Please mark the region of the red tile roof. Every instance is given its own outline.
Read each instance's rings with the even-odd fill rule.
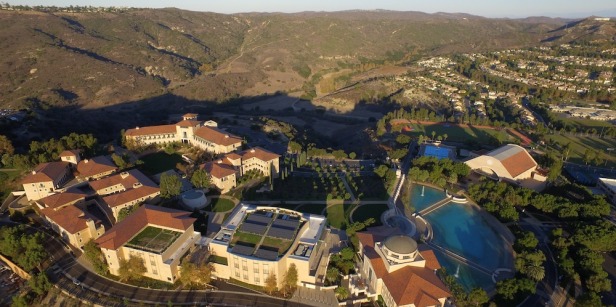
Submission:
[[[157,185],[153,182],[146,176],[138,170],[134,169],[127,172],[124,172],[110,176],[94,181],[89,182],[89,185],[96,191],[97,191],[120,184],[126,189],[132,188],[136,183],[140,183],[145,186],[157,187]]]
[[[85,193],[75,192],[68,192],[55,194],[45,197],[38,201],[42,203],[47,207],[52,208],[56,208],[64,206],[75,202],[81,199],[82,201],[87,196]]]
[[[86,220],[91,219],[96,223],[94,224],[99,224],[100,222],[97,218],[82,210],[76,206],[72,205],[59,208],[46,208],[41,210],[41,213],[48,218],[71,234],[74,234],[78,232],[87,228]]]
[[[239,153],[242,157],[243,161],[252,158],[256,158],[262,161],[270,161],[278,158],[281,156],[276,154],[259,147],[256,147]]]
[[[116,171],[118,168],[110,159],[104,156],[98,156],[91,159],[85,159],[80,161],[77,165],[77,170],[80,176],[85,177],[90,177],[109,172]]]
[[[530,155],[524,150],[500,161],[510,174],[512,178],[514,178],[527,171],[532,168],[536,167],[537,165]]]
[[[419,245],[418,249],[421,255],[426,260],[426,266],[422,267],[406,266],[390,273],[388,272],[383,260],[374,247],[377,242],[381,242],[386,238],[392,235],[401,234],[398,229],[383,226],[370,228],[366,231],[355,233],[362,245],[364,254],[369,260],[377,278],[381,278],[394,300],[399,305],[432,306],[438,304],[438,299],[451,296],[446,286],[436,275],[434,270],[441,267],[433,252],[430,248],[424,245]]]
[[[210,174],[212,176],[220,179],[225,177],[230,176],[236,173],[236,170],[231,166],[224,163],[219,163],[216,161],[212,162],[210,162],[200,165],[200,167],[199,168],[204,170]]]
[[[217,128],[205,126],[197,129],[194,133],[197,136],[218,145],[227,146],[243,142],[242,141],[242,138],[228,133]]]
[[[157,187],[143,186],[139,186],[141,187],[127,189],[127,190],[122,192],[116,193],[103,197],[103,201],[111,208],[119,206],[142,198],[151,198],[156,196],[160,194],[160,189]]]
[[[176,134],[176,125],[157,125],[159,126],[154,126],[138,127],[134,129],[128,129],[125,133],[126,136],[142,136],[146,135],[165,134]]]
[[[201,122],[196,120],[183,120],[179,122],[175,125],[182,127],[195,127],[201,124]]]
[[[53,181],[59,179],[64,176],[67,172],[69,168],[70,163],[66,162],[50,162],[48,163],[43,163],[36,166],[33,172],[25,177],[21,182],[23,184],[46,182]]]
[[[101,248],[116,250],[127,242],[136,235],[144,228],[149,225],[153,226],[157,226],[175,229],[181,231],[186,231],[197,219],[189,217],[190,212],[183,211],[156,206],[144,205],[120,222],[115,225],[102,236],[95,241]]]

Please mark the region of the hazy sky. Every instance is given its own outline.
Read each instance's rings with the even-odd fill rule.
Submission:
[[[288,0],[182,0],[178,1],[158,0],[18,0],[0,0],[0,2],[7,2],[13,5],[23,4],[32,5],[55,5],[59,6],[78,5],[150,7],[154,8],[173,7],[197,11],[209,11],[223,13],[252,12],[288,12],[311,11],[334,11],[356,9],[382,9],[403,11],[442,12],[460,12],[489,17],[523,17],[540,15],[554,17],[585,17],[591,14],[599,14],[616,16],[616,1],[612,0],[377,0],[314,0],[310,1]]]

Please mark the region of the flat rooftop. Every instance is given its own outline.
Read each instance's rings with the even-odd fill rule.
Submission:
[[[151,226],[147,226],[128,242],[124,246],[135,249],[161,254],[172,244],[179,238],[182,233],[175,231]]]

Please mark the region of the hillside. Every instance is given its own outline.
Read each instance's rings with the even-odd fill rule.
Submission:
[[[616,20],[605,21],[597,20],[593,17],[590,17],[585,19],[576,21],[569,22],[549,32],[549,36],[543,42],[562,43],[582,42],[587,43],[611,43],[616,42]]]
[[[169,93],[196,101],[220,101],[241,96],[252,96],[279,91],[300,92],[304,84],[314,73],[335,69],[342,65],[375,60],[400,60],[407,54],[464,52],[532,45],[539,42],[546,31],[555,29],[559,20],[514,20],[492,19],[462,14],[378,11],[308,12],[293,14],[244,14],[228,15],[167,9],[145,9],[114,13],[48,13],[29,11],[0,11],[0,46],[3,56],[0,62],[0,107],[39,106],[43,108],[74,105],[87,108],[95,108],[156,97]]]

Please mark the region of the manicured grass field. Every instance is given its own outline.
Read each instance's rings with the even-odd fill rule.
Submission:
[[[175,168],[177,164],[183,161],[180,154],[175,153],[170,155],[164,152],[159,152],[142,157],[141,159],[144,163],[139,169],[148,175],[154,175]]]
[[[356,205],[344,204],[335,204],[327,207],[326,212],[326,216],[329,224],[333,227],[338,228],[342,228],[350,223],[348,219],[351,209]]]
[[[602,157],[608,162],[606,166],[605,162],[599,166],[616,167],[616,154],[611,151],[607,151],[607,148],[616,148],[616,140],[610,139],[601,139],[597,137],[589,136],[552,135],[547,135],[546,139],[556,142],[563,146],[568,143],[572,143],[572,149],[569,155],[568,161],[573,163],[584,164],[583,157],[587,148],[593,149],[603,153]],[[554,149],[560,152],[562,149],[553,145]]]
[[[584,131],[588,129],[596,129],[599,133],[603,127],[611,127],[613,126],[610,122],[594,120],[582,118],[567,117],[561,114],[558,118],[561,121],[566,125],[575,127],[579,131]]]
[[[235,245],[235,243],[242,242],[244,245],[247,244],[255,246],[256,244],[260,242],[261,238],[261,236],[253,234],[237,231],[236,231],[232,239],[231,245]]]
[[[205,209],[205,210],[213,212],[226,212],[233,209],[234,208],[234,204],[231,200],[223,198],[213,198],[210,203]]]
[[[353,213],[353,222],[362,222],[370,218],[374,218],[375,222],[372,226],[377,226],[382,225],[380,218],[383,213],[390,208],[386,204],[372,204],[368,205],[363,205],[357,208]]]
[[[359,177],[347,178],[348,183],[356,198],[363,200],[387,200],[389,197],[384,181],[380,178],[376,176],[363,176]]]
[[[150,226],[149,226],[144,229],[131,240],[129,241],[127,245],[133,247],[151,251],[154,251],[159,253],[163,251],[177,239],[181,234],[180,232],[172,231]]]
[[[415,123],[411,125],[413,130],[405,133],[416,137],[423,135],[431,138],[433,130],[436,134],[435,137],[447,135],[446,140],[462,142],[471,141],[475,141],[482,144],[496,143],[499,138],[504,141],[514,142],[515,138],[511,136],[504,130],[497,131],[499,130],[471,127],[460,127],[455,125],[441,124],[433,124],[427,125]]]

